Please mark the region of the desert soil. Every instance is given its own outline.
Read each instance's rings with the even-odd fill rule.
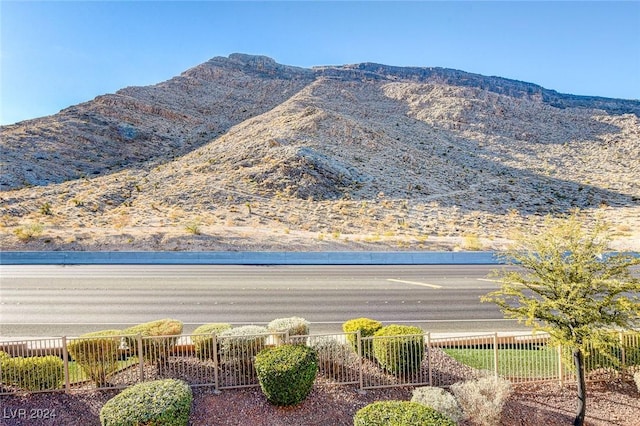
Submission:
[[[353,384],[340,386],[320,383],[316,385],[307,399],[298,406],[285,408],[271,405],[258,388],[225,390],[218,394],[205,387],[195,388],[190,421],[190,425],[249,425],[256,426],[321,425],[332,426],[353,424],[353,416],[357,410],[372,402],[380,400],[407,400],[411,398],[411,388],[395,388],[371,390],[362,395]],[[26,395],[2,396],[0,400],[3,412],[0,423],[7,426],[48,425],[82,426],[99,425],[99,412],[102,405],[118,391],[94,391],[86,393],[46,393]],[[505,405],[500,425],[507,426],[543,425],[547,426],[568,425],[572,423],[576,402],[574,385],[560,386],[556,383],[537,384],[515,385],[515,391]],[[589,384],[586,426],[640,426],[640,395],[633,382],[615,380],[607,382]],[[55,419],[42,419],[47,414],[55,413]],[[465,421],[462,426],[470,426],[474,423]],[[40,418],[28,419],[29,415]]]

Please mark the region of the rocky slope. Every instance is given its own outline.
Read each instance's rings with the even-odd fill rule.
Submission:
[[[560,94],[533,84],[439,68],[406,68],[364,64],[302,69],[278,64],[269,58],[235,54],[227,58],[216,58],[156,86],[128,88],[64,110],[56,115],[2,127],[2,193],[0,242],[5,249],[369,249],[452,249],[501,248],[516,225],[536,223],[546,214],[563,214],[580,207],[590,219],[600,214],[613,223],[619,247],[640,249],[640,102]]]

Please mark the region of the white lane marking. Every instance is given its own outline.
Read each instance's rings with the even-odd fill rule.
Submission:
[[[502,283],[504,281],[502,280],[487,279],[483,278],[479,278],[476,280],[490,282]]]
[[[393,279],[387,279],[388,281],[402,283],[417,285],[428,287],[436,289],[442,288],[442,286],[438,285],[431,284],[419,282],[405,280]]]

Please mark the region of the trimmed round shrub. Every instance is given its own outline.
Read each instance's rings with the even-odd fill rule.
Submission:
[[[431,408],[445,415],[455,422],[459,422],[463,420],[464,416],[461,408],[453,395],[441,388],[428,386],[424,387],[418,387],[413,390],[411,401],[416,402]]]
[[[141,324],[123,330],[122,333],[126,335],[135,335],[133,336],[126,336],[125,340],[130,350],[131,355],[138,355],[138,347],[136,335],[140,334],[143,338],[142,343],[142,355],[145,360],[152,362],[163,362],[169,355],[178,338],[181,334],[183,329],[183,324],[181,321],[172,319],[163,319]]]
[[[365,318],[358,318],[356,319],[349,320],[342,324],[342,328],[345,333],[356,333],[359,329],[361,337],[371,337],[382,327],[382,323],[373,319]],[[367,339],[362,342],[362,356],[366,358],[372,359],[374,358],[372,341]],[[356,353],[358,352],[358,343],[356,334],[348,334],[347,339]]]
[[[120,330],[105,330],[92,333],[88,333],[80,336],[67,344],[68,351],[86,375],[94,382],[97,387],[103,387],[107,382],[107,378],[118,369],[119,349],[122,331]]]
[[[218,335],[219,338],[221,358],[227,360],[234,359],[247,363],[251,363],[256,355],[264,349],[269,332],[266,327],[252,325],[248,325],[225,330]]]
[[[195,355],[202,360],[211,359],[213,356],[213,334],[217,335],[224,331],[229,330],[233,327],[229,324],[225,323],[208,323],[210,324],[205,324],[195,329],[191,338],[194,344]],[[218,354],[220,351],[220,346],[218,341],[217,350]]]
[[[454,384],[450,387],[464,413],[465,418],[470,419],[477,425],[488,426],[499,424],[504,405],[513,391],[511,383],[507,380],[503,378],[489,377],[482,377],[477,379],[460,382]]]
[[[33,391],[39,391],[59,389],[62,385],[64,377],[64,368],[62,359],[52,355],[40,357],[12,357],[5,353],[0,358],[0,367],[2,383],[9,385],[16,386],[24,390]]]
[[[256,356],[255,367],[261,388],[268,401],[275,405],[284,406],[296,405],[303,401],[311,391],[317,372],[317,356],[315,351],[308,346],[285,344],[280,346],[265,349]]]
[[[268,330],[272,332],[281,333],[287,332],[289,336],[304,336],[308,335],[309,331],[309,322],[303,318],[299,317],[289,317],[287,318],[283,318],[275,319],[267,325]]]
[[[386,426],[390,425],[399,426],[456,426],[456,423],[445,415],[431,408],[415,402],[403,401],[379,401],[368,405],[357,411],[354,417],[354,426]]]
[[[166,426],[184,426],[188,425],[189,418],[193,396],[189,385],[181,380],[165,379],[137,384],[128,388],[108,401],[100,411],[101,426],[126,426],[143,425]]]
[[[408,374],[419,370],[423,359],[425,349],[423,332],[420,328],[412,326],[394,325],[390,325],[381,328],[374,334],[373,347],[375,358],[384,369],[393,374]]]

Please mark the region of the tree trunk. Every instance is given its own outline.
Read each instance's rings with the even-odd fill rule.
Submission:
[[[577,411],[573,424],[575,426],[583,426],[586,410],[586,389],[584,365],[584,357],[581,349],[575,348],[573,351],[573,358],[577,376],[577,394],[578,398]]]

